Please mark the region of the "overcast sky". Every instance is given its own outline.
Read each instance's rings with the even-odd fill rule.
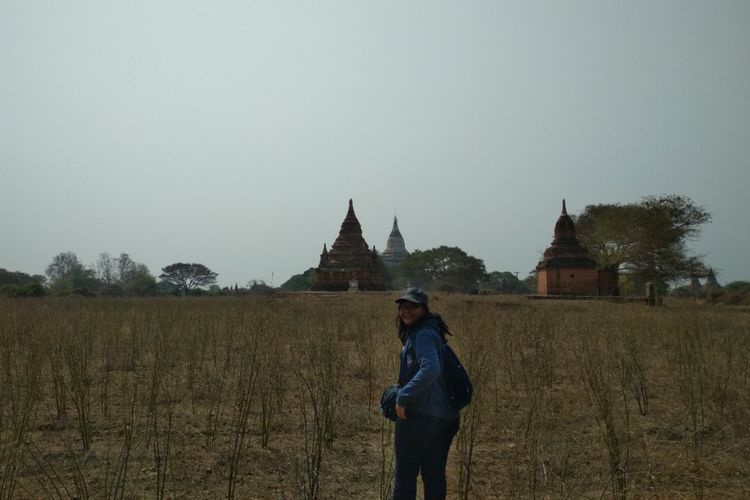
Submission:
[[[694,247],[718,273],[719,281],[750,280],[750,230],[747,189],[750,183],[750,6],[748,0],[548,1],[319,1],[72,1],[0,0],[0,268],[42,274],[54,255],[71,249],[88,265],[102,252],[128,253],[158,276],[161,268],[175,262],[201,262],[219,274],[220,285],[263,279],[276,285],[318,263],[323,244],[334,242],[351,197],[367,242],[383,251],[395,212],[408,250],[456,245],[485,262],[487,269],[528,274],[550,242],[563,197],[570,213],[579,213],[588,204],[638,201],[644,195],[671,193],[685,195],[714,214]]]

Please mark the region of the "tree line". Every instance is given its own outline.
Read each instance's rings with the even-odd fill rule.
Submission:
[[[709,269],[702,255],[691,254],[688,244],[697,238],[703,225],[711,221],[711,214],[688,197],[677,195],[647,196],[634,203],[589,205],[579,214],[574,216],[578,238],[588,249],[600,269],[606,269],[618,276],[619,290],[623,295],[641,294],[646,281],[655,283],[660,293],[664,294],[680,281],[707,276]],[[245,287],[217,287],[216,282],[217,274],[200,263],[175,263],[163,268],[157,279],[145,265],[134,261],[126,252],[115,257],[103,252],[92,266],[84,266],[71,251],[56,255],[42,276],[0,269],[0,296],[82,295],[87,296],[223,295],[271,294],[275,290],[262,281],[252,281]],[[517,272],[501,271],[488,272],[482,259],[469,255],[460,248],[442,245],[428,250],[415,250],[398,267],[390,269],[379,263],[384,285],[390,289],[400,289],[412,284],[431,289],[469,293],[495,292],[527,294],[536,292],[535,269],[521,279]],[[310,290],[315,282],[315,267],[293,276],[281,286],[281,291]]]
[[[46,268],[45,275],[29,275],[23,272],[11,271],[0,268],[0,296],[13,297],[36,297],[48,295],[59,296],[123,296],[127,297],[169,295],[200,295],[212,291],[217,293],[215,289],[206,290],[205,287],[215,287],[217,274],[201,263],[174,263],[162,268],[162,272],[157,278],[151,273],[146,265],[135,261],[126,253],[122,253],[116,258],[107,253],[100,254],[96,262],[90,266],[84,265],[73,251],[58,253]],[[235,286],[234,292],[238,294],[241,290]]]
[[[688,279],[707,276],[709,272],[704,256],[692,254],[688,244],[699,237],[702,226],[711,220],[711,213],[687,197],[679,195],[644,196],[640,201],[623,204],[594,204],[586,206],[582,213],[573,217],[579,242],[587,248],[599,267],[613,273],[620,285],[617,292],[626,295],[641,295],[647,282],[654,282],[660,294],[664,294],[681,281]],[[416,250],[396,269],[380,268],[387,288],[398,289],[410,284],[447,291],[473,292],[534,293],[536,289],[536,270],[531,270],[526,278],[520,280],[516,273],[495,271],[487,273],[483,260],[467,254],[458,247],[440,246],[429,250]],[[296,276],[282,285],[282,289],[297,290],[310,289],[315,279],[314,267]]]
[[[436,248],[425,250],[415,250],[397,267],[389,269],[380,260],[379,269],[385,289],[396,290],[412,285],[448,292],[475,293],[491,292],[527,294],[536,292],[536,278],[532,273],[524,279],[519,279],[518,273],[506,271],[487,272],[483,260],[470,255],[458,247],[441,246]],[[311,267],[304,272],[293,276],[279,288],[284,291],[309,291],[316,282],[316,268]]]

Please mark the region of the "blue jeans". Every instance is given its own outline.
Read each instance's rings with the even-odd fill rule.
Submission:
[[[425,500],[443,500],[446,495],[446,477],[445,472],[448,454],[453,438],[458,431],[459,419],[448,420],[407,411],[407,420],[397,419],[395,431],[395,450],[396,464],[393,500],[412,500],[416,498],[416,480],[421,471]]]

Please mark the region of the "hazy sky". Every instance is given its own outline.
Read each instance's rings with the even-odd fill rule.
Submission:
[[[88,265],[102,252],[127,252],[158,276],[162,267],[175,262],[200,262],[219,273],[220,285],[263,279],[276,285],[318,263],[322,245],[334,242],[351,196],[367,242],[383,251],[396,212],[408,250],[450,245],[483,259],[488,269],[529,273],[550,241],[563,197],[570,213],[579,213],[587,204],[637,201],[644,195],[668,193],[687,195],[714,215],[693,248],[718,270],[719,281],[750,280],[750,230],[747,189],[750,184],[750,4],[747,0],[549,1],[319,1],[68,1],[0,1],[0,268],[42,274],[54,255],[71,249]]]

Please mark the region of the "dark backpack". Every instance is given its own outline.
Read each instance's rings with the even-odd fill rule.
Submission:
[[[441,334],[444,349],[443,354],[443,363],[441,375],[452,407],[457,411],[466,407],[471,401],[473,393],[473,387],[469,376],[460,360],[456,354],[448,344],[444,334]],[[404,380],[399,379],[399,383],[398,387],[405,385],[414,375],[419,368],[415,366],[410,375]],[[409,344],[409,347],[416,358],[413,345]]]
[[[473,392],[473,387],[468,374],[457,355],[450,347],[447,342],[444,342],[444,354],[442,376],[449,397],[452,405],[455,410],[460,410],[467,406],[471,401]]]

